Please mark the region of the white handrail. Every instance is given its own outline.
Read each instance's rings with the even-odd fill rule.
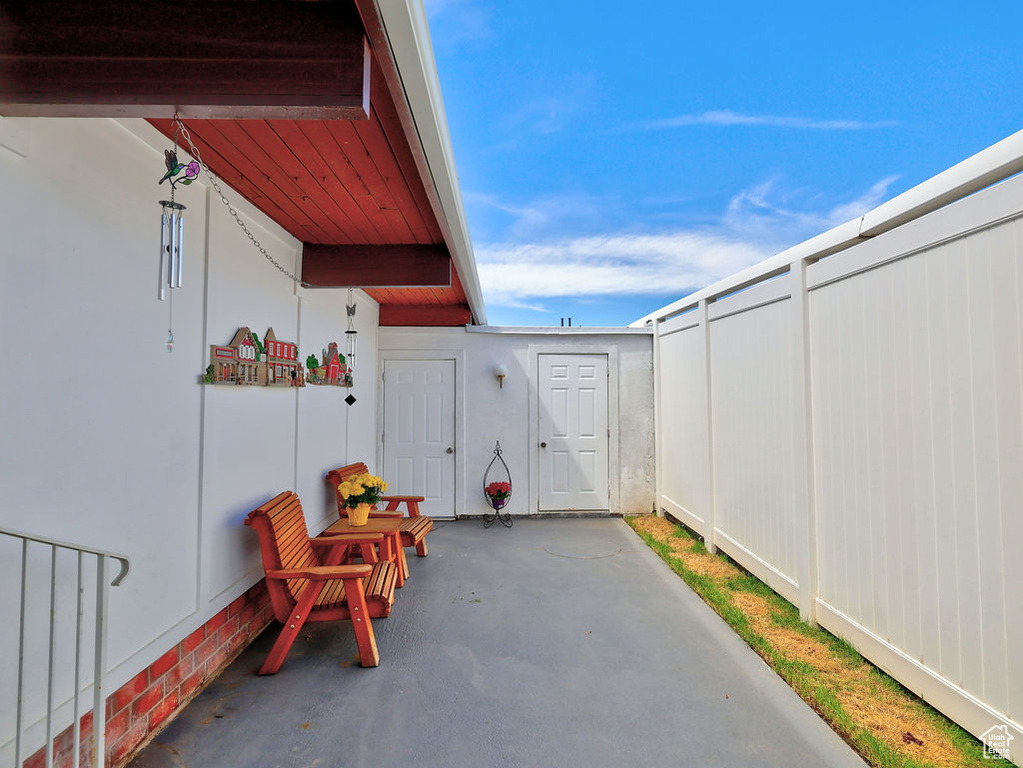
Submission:
[[[109,586],[118,586],[129,573],[130,563],[127,556],[4,528],[0,528],[0,534],[21,540],[21,572],[15,748],[15,767],[20,768],[24,762],[23,747],[25,686],[25,654],[27,642],[26,608],[28,591],[28,557],[30,543],[50,547],[50,567],[49,612],[46,731],[46,767],[53,768],[54,675],[56,640],[57,552],[61,549],[77,553],[77,609],[75,642],[73,708],[73,749],[72,766],[81,766],[80,701],[83,623],[85,593],[84,578],[84,563],[87,556],[95,556],[97,577],[95,588],[96,605],[93,690],[93,746],[96,757],[92,765],[103,766],[105,762],[105,698],[103,681],[105,673],[108,595]],[[106,564],[110,558],[120,563],[118,574],[108,584]]]

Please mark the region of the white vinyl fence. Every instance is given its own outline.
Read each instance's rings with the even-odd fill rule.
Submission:
[[[692,296],[654,315],[659,505],[800,607],[801,615],[853,643],[866,657],[979,737],[994,726],[1008,726],[1016,762],[1023,751],[1023,178],[1016,177],[826,257],[807,248],[788,262],[771,260],[759,271]]]

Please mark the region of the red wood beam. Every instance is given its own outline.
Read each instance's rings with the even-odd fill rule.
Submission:
[[[379,310],[379,325],[384,326],[419,326],[446,327],[466,325],[471,322],[471,313],[467,305],[435,304],[410,305],[406,304],[381,304]]]
[[[302,280],[315,287],[350,287],[370,288],[393,287],[447,287],[451,285],[451,259],[446,245],[323,245],[306,242],[304,246],[302,261]]]
[[[83,0],[33,0],[29,2],[0,3],[0,114],[11,116],[110,117],[171,117],[177,109],[183,117],[221,119],[367,119],[369,111],[371,57],[360,18],[352,0],[303,1],[299,0],[178,0],[173,3],[120,0],[99,3]]]

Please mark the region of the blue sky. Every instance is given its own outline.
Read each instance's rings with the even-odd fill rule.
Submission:
[[[623,325],[683,295],[856,216],[1023,127],[1023,2],[723,3],[425,0],[461,187],[491,325],[554,325],[569,315],[575,325]]]

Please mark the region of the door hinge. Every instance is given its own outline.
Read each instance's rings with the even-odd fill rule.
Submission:
[[[611,430],[609,426],[607,429],[607,437],[610,438],[611,436]]]

